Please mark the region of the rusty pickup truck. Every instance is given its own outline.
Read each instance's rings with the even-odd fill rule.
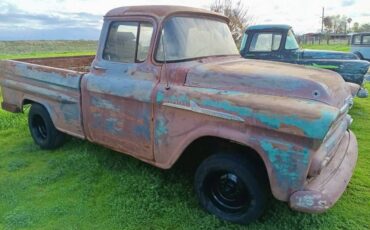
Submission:
[[[357,160],[357,144],[355,135],[348,129],[352,121],[348,113],[352,103],[351,92],[339,74],[329,71],[282,63],[245,59],[240,56],[227,25],[228,19],[224,16],[201,9],[173,6],[134,6],[113,9],[105,15],[98,51],[95,57],[56,58],[0,61],[0,82],[3,96],[2,109],[12,112],[23,112],[25,105],[31,105],[28,117],[30,132],[36,144],[45,149],[53,149],[62,145],[66,134],[93,142],[132,156],[160,168],[169,169],[182,157],[187,157],[197,164],[194,182],[196,195],[204,209],[222,219],[237,223],[245,224],[263,215],[270,193],[278,200],[288,202],[293,210],[312,213],[324,212],[334,205],[346,188]],[[87,67],[92,60],[91,68]]]

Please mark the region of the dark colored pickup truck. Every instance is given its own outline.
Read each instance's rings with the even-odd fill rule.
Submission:
[[[334,71],[340,74],[346,82],[357,84],[357,95],[360,97],[368,97],[368,92],[363,86],[365,76],[369,69],[370,63],[366,61],[360,60],[356,54],[347,52],[342,52],[318,50],[304,50],[300,49],[291,26],[285,25],[255,25],[247,28],[243,37],[240,51],[242,56],[249,59],[257,59],[277,61],[303,65],[326,69]]]
[[[289,203],[291,209],[311,213],[324,212],[335,204],[349,183],[357,158],[357,144],[355,135],[348,129],[352,121],[348,111],[352,104],[352,95],[344,80],[335,72],[281,63],[245,59],[240,56],[227,25],[228,19],[221,15],[204,10],[177,6],[137,6],[113,9],[105,15],[98,51],[95,57],[53,58],[17,61],[11,60],[0,62],[0,82],[3,98],[2,109],[12,112],[23,112],[24,105],[31,105],[29,113],[29,128],[35,143],[44,149],[53,149],[62,145],[66,134],[93,142],[132,156],[160,168],[169,169],[183,156],[198,164],[194,182],[196,193],[204,209],[222,219],[238,223],[247,223],[260,217],[266,207],[270,191],[278,199]]]
[[[360,59],[369,61],[370,63],[370,32],[364,32],[362,33],[356,33],[352,35],[351,40],[351,52],[352,52],[357,55]]]

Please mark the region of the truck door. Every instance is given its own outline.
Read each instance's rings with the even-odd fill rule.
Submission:
[[[149,20],[130,19],[129,20],[105,22],[100,43],[100,47],[91,69],[91,73],[84,77],[82,83],[82,90],[83,112],[85,132],[89,140],[111,148],[140,158],[153,159],[152,142],[152,93],[158,81],[159,69],[151,64],[150,57],[151,47],[154,40],[153,37],[154,25],[153,21]]]

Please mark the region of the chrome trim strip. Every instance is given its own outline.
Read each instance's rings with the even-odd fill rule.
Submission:
[[[245,120],[242,118],[236,115],[231,114],[213,110],[209,109],[202,108],[197,105],[197,103],[191,100],[190,102],[190,106],[183,105],[167,102],[162,104],[165,106],[181,109],[191,111],[198,113],[203,114],[210,116],[221,118],[228,120],[231,120],[240,122],[244,122]]]

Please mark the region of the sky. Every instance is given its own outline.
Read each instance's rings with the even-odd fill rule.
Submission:
[[[0,40],[40,40],[63,39],[75,39],[96,40],[99,38],[100,30],[103,22],[102,18],[106,12],[113,8],[122,6],[135,5],[182,5],[208,9],[213,0],[183,0],[179,1],[169,0],[156,0],[154,3],[149,0],[0,0]],[[252,19],[253,24],[291,24],[297,34],[312,32],[318,32],[321,28],[321,19],[322,7],[325,7],[325,14],[329,15],[344,14],[353,19],[353,22],[366,23],[370,23],[370,0],[242,0],[244,4],[249,10],[249,14]]]

